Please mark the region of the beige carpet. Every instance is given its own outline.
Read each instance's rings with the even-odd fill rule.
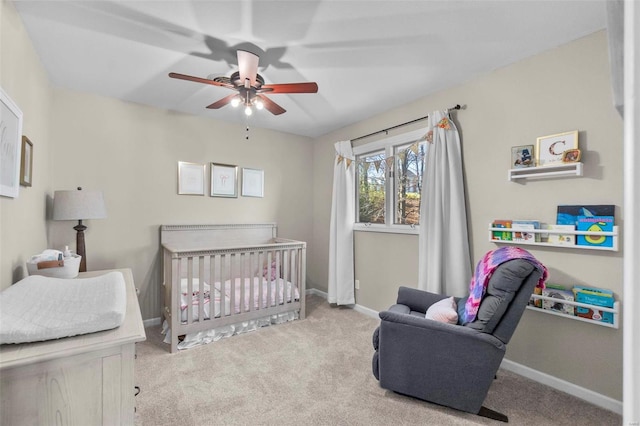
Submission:
[[[307,295],[307,319],[269,327],[170,355],[157,327],[147,328],[147,341],[137,344],[136,381],[142,392],[136,397],[136,425],[396,425],[497,425],[502,423],[399,395],[380,388],[371,371],[372,344],[371,335],[379,321],[347,308],[330,307],[323,298]],[[621,425],[621,416],[507,371],[500,370],[484,405],[506,414],[513,425]]]

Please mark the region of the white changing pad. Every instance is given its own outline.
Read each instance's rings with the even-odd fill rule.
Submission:
[[[0,344],[33,342],[61,338],[116,328],[122,324],[126,310],[126,290],[124,278],[121,272],[113,271],[97,277],[74,279],[66,279],[54,278],[37,275],[30,276],[16,283],[0,293]]]

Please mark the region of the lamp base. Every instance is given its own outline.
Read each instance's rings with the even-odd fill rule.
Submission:
[[[79,223],[73,229],[77,231],[76,240],[76,252],[81,258],[79,269],[79,272],[86,272],[86,259],[85,244],[84,231],[88,228],[82,224],[82,220],[79,220]]]

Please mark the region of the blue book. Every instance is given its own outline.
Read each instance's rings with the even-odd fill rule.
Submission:
[[[577,226],[577,218],[580,216],[615,216],[615,205],[559,205],[557,208],[557,217],[556,224],[563,225],[572,225]]]
[[[614,221],[614,216],[578,216],[576,228],[579,231],[602,232],[609,232],[613,231]],[[590,246],[613,247],[613,236],[587,235],[577,235],[577,245]]]

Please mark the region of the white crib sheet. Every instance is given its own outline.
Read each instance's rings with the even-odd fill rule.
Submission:
[[[262,309],[269,306],[269,300],[272,306],[291,301],[291,289],[293,288],[294,300],[299,300],[300,295],[298,288],[291,283],[280,278],[270,281],[261,277],[244,278],[244,298],[243,311],[248,311],[251,304],[251,296],[250,289],[253,282],[253,309]],[[187,279],[181,279],[181,321],[186,323],[188,314],[187,309],[189,300],[187,283]],[[199,279],[194,278],[192,285],[193,290],[191,299],[194,321],[198,320],[199,314]],[[240,313],[242,278],[234,278],[234,313]],[[210,286],[205,282],[203,287],[204,319],[210,318]],[[214,288],[214,317],[220,317],[221,300],[220,283],[216,282]],[[229,315],[231,304],[231,280],[226,280],[224,285],[225,291],[225,315]],[[260,301],[260,285],[262,285],[262,301]],[[269,299],[269,288],[271,293]],[[278,294],[276,299],[276,290]]]
[[[54,278],[37,275],[30,276],[18,282],[0,293],[0,344],[42,341],[90,333],[115,328],[122,324],[126,310],[126,290],[124,278],[121,272],[113,271],[97,277],[74,279],[66,279]]]

